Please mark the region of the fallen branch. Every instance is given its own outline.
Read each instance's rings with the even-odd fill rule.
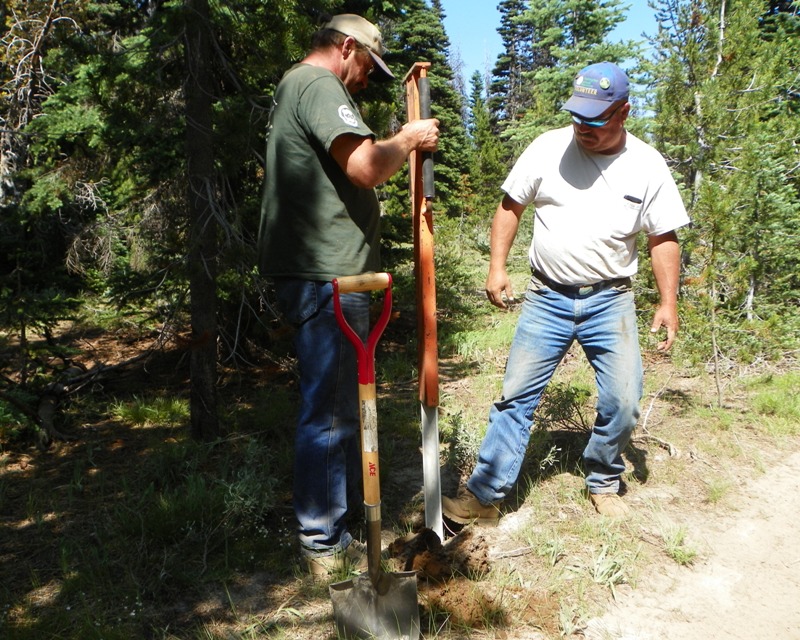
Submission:
[[[534,552],[534,547],[529,546],[507,551],[491,553],[489,555],[490,560],[502,559],[519,557],[523,556],[528,555]]]
[[[679,453],[678,449],[672,444],[649,433],[645,433],[632,439],[633,442],[640,442],[644,441],[653,442],[662,448],[668,451],[670,457],[677,457]]]
[[[655,402],[667,387],[674,374],[673,372],[664,384],[652,397],[647,410],[642,421],[641,429],[643,434],[632,438],[632,442],[641,442],[643,441],[654,442],[659,446],[667,451],[671,457],[677,457],[679,454],[678,449],[671,443],[655,436],[650,433],[647,428],[647,424]]]
[[[64,379],[52,382],[44,387],[36,397],[35,407],[0,389],[0,399],[12,406],[27,418],[35,427],[37,439],[37,447],[44,452],[54,441],[67,441],[76,439],[59,431],[55,426],[55,422],[59,406],[71,395],[76,393],[88,385],[102,380],[151,355],[153,350],[149,350],[126,361],[113,365],[100,364],[88,370],[72,367],[66,370]],[[5,382],[15,385],[16,383],[3,375]]]

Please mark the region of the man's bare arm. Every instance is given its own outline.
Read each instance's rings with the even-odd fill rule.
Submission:
[[[501,308],[507,308],[507,302],[514,299],[513,288],[506,270],[506,262],[518,230],[520,219],[525,209],[525,205],[521,205],[506,195],[498,206],[492,224],[490,240],[490,265],[485,287],[486,294],[491,303]]]
[[[351,181],[358,187],[368,189],[385,182],[401,168],[413,150],[434,151],[438,148],[439,134],[437,119],[423,119],[408,123],[394,136],[385,140],[376,141],[371,138],[350,134],[338,136],[331,145],[330,153]]]
[[[657,345],[658,350],[667,351],[671,348],[678,332],[679,324],[677,309],[677,296],[680,268],[680,249],[675,231],[649,237],[648,242],[651,258],[652,267],[660,297],[660,304],[656,312],[650,329],[651,333],[657,333],[662,327],[667,329],[667,338]]]

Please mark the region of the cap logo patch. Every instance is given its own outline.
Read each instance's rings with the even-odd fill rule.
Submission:
[[[358,121],[356,117],[350,108],[346,105],[341,105],[338,110],[338,114],[342,121],[349,126],[354,127],[358,127]]]

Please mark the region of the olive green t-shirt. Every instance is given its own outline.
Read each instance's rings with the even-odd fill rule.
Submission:
[[[358,188],[350,181],[328,151],[337,136],[345,134],[374,137],[373,133],[363,122],[356,105],[340,79],[329,70],[299,63],[286,73],[277,88],[267,136],[265,179],[259,234],[259,268],[263,275],[327,281],[337,277],[380,270],[379,229],[380,208],[375,190]]]

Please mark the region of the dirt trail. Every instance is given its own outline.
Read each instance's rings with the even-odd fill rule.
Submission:
[[[692,538],[701,542],[701,559],[690,567],[670,566],[659,576],[645,576],[635,590],[626,591],[603,617],[591,621],[584,635],[589,640],[709,640],[719,638],[730,640],[800,640],[800,502],[800,451],[759,478],[743,485],[747,490],[733,497],[739,508],[720,518],[688,525]]]

